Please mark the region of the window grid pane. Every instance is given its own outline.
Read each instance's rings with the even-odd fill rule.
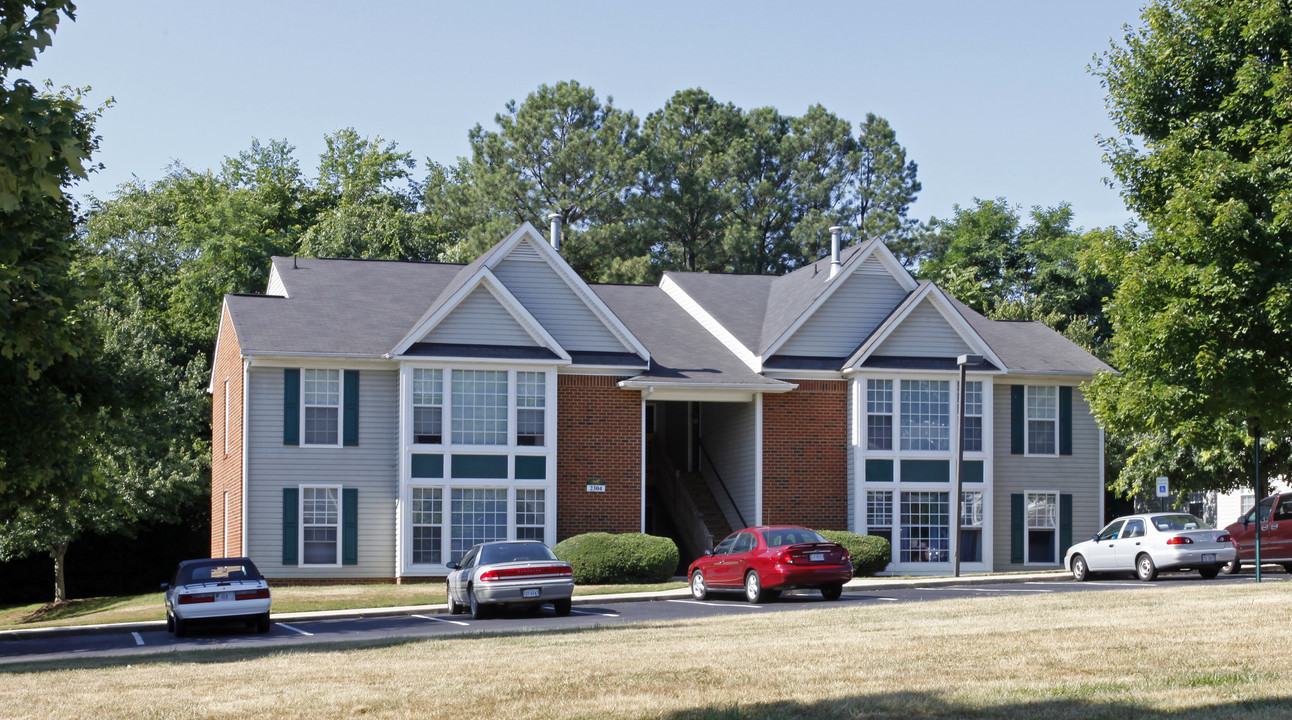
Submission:
[[[516,539],[545,541],[545,491],[541,489],[517,489],[516,494]]]
[[[949,558],[949,492],[902,492],[901,497],[901,536],[899,558],[900,562],[947,562]]]
[[[335,488],[303,488],[301,494],[301,518],[304,564],[335,564],[337,560],[337,549],[339,510],[339,490]]]
[[[891,380],[867,380],[867,450],[892,450],[893,410]]]
[[[1026,389],[1027,440],[1028,444],[1027,452],[1031,454],[1057,454],[1057,387],[1051,386],[1037,387],[1029,385]]]
[[[1032,529],[1052,529],[1057,528],[1057,501],[1055,495],[1050,493],[1028,493],[1027,498],[1027,526]]]
[[[303,381],[304,433],[304,445],[336,445],[339,437],[340,370],[304,369],[302,375]]]
[[[916,381],[902,380],[901,385],[901,449],[919,451],[945,451],[950,449],[950,402],[949,381]]]
[[[418,368],[413,370],[413,430],[415,443],[439,444],[443,442],[442,430],[443,404],[443,370]]]
[[[455,561],[460,559],[471,547],[479,543],[507,539],[507,493],[506,489],[456,488],[451,491],[451,540],[450,559]]]
[[[867,491],[867,529],[878,527],[892,527],[892,492]]]
[[[964,448],[965,452],[982,452],[983,432],[983,384],[979,381],[965,382],[965,397],[963,437]]]
[[[456,444],[479,445],[505,445],[507,441],[508,385],[506,371],[453,370],[452,375],[452,441]]]
[[[979,491],[962,492],[961,517],[961,527],[979,527],[983,525],[984,514],[983,499],[983,493]]]
[[[412,493],[413,555],[413,563],[438,563],[442,562],[443,536],[443,490],[439,488],[413,488]]]

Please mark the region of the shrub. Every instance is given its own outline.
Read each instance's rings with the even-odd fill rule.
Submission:
[[[595,532],[573,536],[557,544],[553,549],[557,557],[571,564],[575,583],[585,584],[646,583],[663,582],[672,577],[678,563],[678,550],[672,539],[637,533],[614,534]]]
[[[819,533],[824,537],[845,547],[850,553],[855,577],[866,577],[873,576],[887,567],[891,558],[891,546],[888,540],[878,536],[860,535],[845,531],[821,530]]]

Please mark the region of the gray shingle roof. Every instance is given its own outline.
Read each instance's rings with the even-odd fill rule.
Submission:
[[[1039,322],[990,320],[954,298],[950,298],[953,305],[1005,364],[1008,370],[1021,372],[1074,373],[1088,374],[1098,371],[1115,372],[1114,369],[1056,331]]]
[[[712,336],[661,289],[655,286],[592,285],[592,289],[651,352],[651,370],[632,379],[709,386],[760,386],[768,388],[786,388],[787,384],[755,373]]]

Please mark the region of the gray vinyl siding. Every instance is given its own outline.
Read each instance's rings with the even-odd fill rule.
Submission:
[[[873,354],[882,356],[915,357],[953,357],[971,352],[965,343],[930,301],[926,300],[918,305],[884,341]]]
[[[1084,395],[1076,379],[1035,376],[1030,378],[1011,375],[997,379],[993,392],[994,437],[993,557],[995,570],[1024,569],[1024,565],[1011,563],[1011,493],[1054,492],[1073,495],[1073,514],[1072,543],[1081,542],[1101,527],[1100,509],[1102,496],[1100,458],[1100,432]],[[1073,453],[1069,456],[1037,456],[1011,455],[1011,387],[1016,384],[1031,385],[1073,385],[1072,429]],[[1058,547],[1058,559],[1060,563],[1067,547]]]
[[[495,274],[509,290],[560,344],[566,351],[630,352],[603,323],[600,319],[555,271],[547,262],[522,260],[509,256],[492,269]]]
[[[877,259],[873,257],[866,260],[794,334],[776,353],[780,355],[816,357],[846,357],[852,353],[906,296],[906,292]]]
[[[283,446],[283,368],[253,367],[250,372],[248,413],[249,454],[247,520],[249,556],[266,575],[272,578],[335,577],[395,577],[395,508],[397,493],[397,469],[398,373],[394,370],[360,370],[359,445],[354,447],[320,448]],[[358,489],[358,564],[334,567],[282,566],[282,490],[315,483]]]
[[[538,346],[536,342],[485,287],[477,287],[434,328],[423,338],[423,342],[520,346]]]
[[[701,438],[710,458],[717,467],[722,480],[747,524],[755,524],[756,489],[755,466],[755,445],[756,407],[754,402],[742,403],[704,403],[701,410]],[[702,463],[705,477],[733,528],[741,528],[740,519],[707,463]]]

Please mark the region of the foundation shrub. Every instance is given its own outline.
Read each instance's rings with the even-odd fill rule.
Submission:
[[[672,577],[678,563],[678,550],[672,539],[637,533],[614,534],[595,532],[573,536],[557,544],[553,549],[558,558],[571,564],[575,583],[583,584],[657,583],[665,581]]]
[[[846,531],[818,530],[822,536],[845,547],[850,553],[855,577],[871,577],[884,570],[891,560],[891,546],[888,540],[878,536],[860,535]]]

